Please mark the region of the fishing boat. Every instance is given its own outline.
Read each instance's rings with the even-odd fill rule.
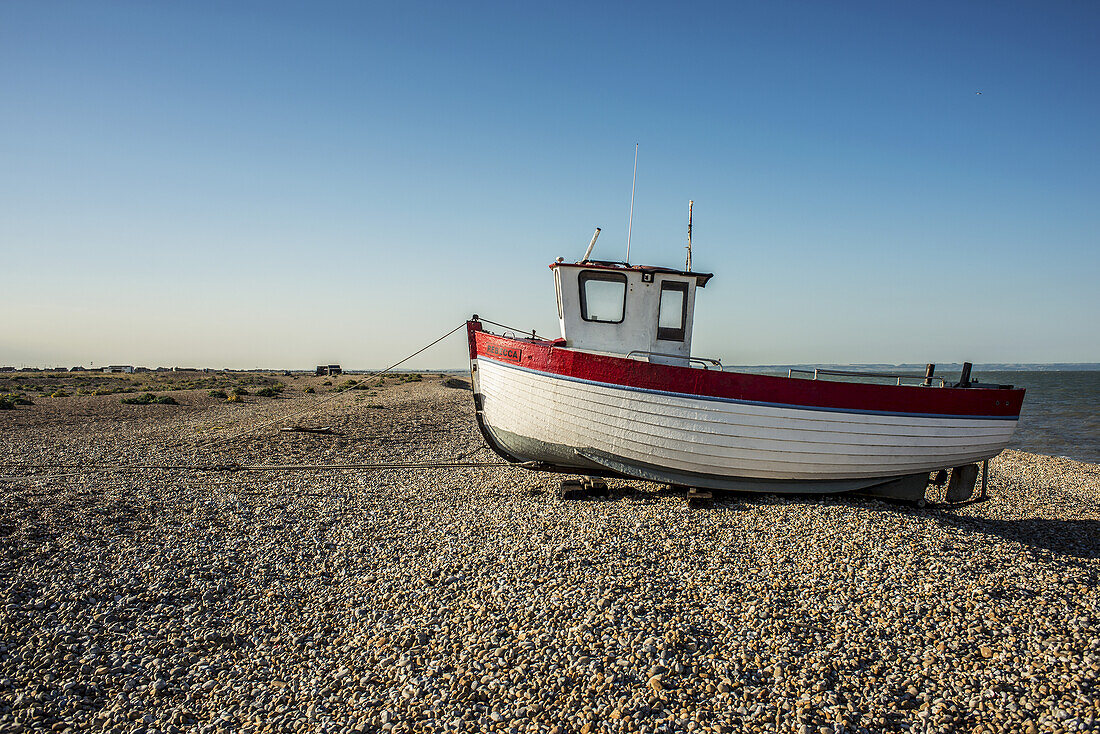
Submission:
[[[718,360],[691,355],[696,296],[713,275],[686,270],[588,259],[596,237],[581,262],[551,262],[561,337],[551,339],[512,331],[495,333],[476,315],[466,323],[477,422],[487,444],[505,460],[533,469],[601,477],[622,477],[711,490],[817,493],[862,491],[922,501],[927,484],[951,480],[957,495],[973,489],[979,465],[1005,449],[1017,424],[1025,390],[977,382],[966,363],[957,382],[935,375],[932,364],[920,375],[818,369],[789,371],[786,376],[729,371]]]

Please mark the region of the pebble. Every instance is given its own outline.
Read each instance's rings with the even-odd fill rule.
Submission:
[[[1100,651],[1094,642],[1100,619],[1100,466],[1008,451],[992,462],[992,501],[965,506],[916,508],[851,497],[716,496],[713,509],[688,511],[683,498],[649,483],[612,481],[608,500],[561,501],[553,490],[560,477],[501,467],[364,472],[186,474],[153,470],[47,476],[4,472],[0,495],[0,702],[0,731],[316,732],[503,732],[844,731],[1094,731],[1100,728]],[[272,428],[213,451],[172,444],[219,426],[253,423],[312,405],[319,397],[289,390],[277,402],[226,405],[183,393],[172,412],[109,414],[107,396],[61,398],[80,408],[69,415],[32,406],[3,416],[0,462],[283,463],[491,460],[474,423],[470,395],[428,375],[420,384],[389,383],[373,397],[344,392],[315,416],[339,435],[283,434]]]

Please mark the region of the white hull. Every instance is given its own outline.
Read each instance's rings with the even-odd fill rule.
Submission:
[[[481,395],[483,421],[495,435],[518,437],[526,453],[518,458],[531,461],[563,461],[562,447],[579,456],[608,455],[628,465],[653,466],[687,474],[773,480],[835,480],[894,477],[965,465],[991,458],[1005,448],[1015,428],[1017,419],[983,419],[844,412],[808,408],[767,406],[634,389],[533,371],[482,358],[475,360],[475,388]]]

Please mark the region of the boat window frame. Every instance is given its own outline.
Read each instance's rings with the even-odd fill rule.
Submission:
[[[578,287],[580,299],[580,314],[583,321],[594,323],[621,324],[625,320],[626,304],[626,298],[628,290],[628,280],[625,273],[607,272],[596,270],[583,270],[578,275]],[[608,320],[588,317],[587,301],[585,285],[590,281],[600,281],[621,283],[623,287],[623,298],[620,318],[616,320]]]
[[[689,285],[687,281],[671,280],[666,279],[661,281],[660,294],[659,293],[657,319],[658,323],[657,334],[657,339],[663,341],[676,341],[683,342],[686,338],[688,307],[688,299]],[[665,291],[677,291],[682,294],[681,307],[680,328],[660,327],[661,309]]]

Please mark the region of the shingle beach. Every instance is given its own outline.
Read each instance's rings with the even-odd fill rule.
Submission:
[[[506,467],[383,470],[203,472],[161,469],[91,472],[89,464],[177,465],[496,461],[477,431],[470,392],[433,376],[331,395],[317,378],[290,379],[282,397],[227,403],[201,390],[172,392],[179,405],[121,405],[119,394],[37,398],[0,416],[0,731],[221,732],[879,732],[1067,732],[1100,730],[1100,466],[1008,450],[991,463],[990,501],[951,507],[935,498],[927,509],[854,497],[719,495],[712,508],[690,509],[682,495],[650,483],[613,481],[609,498],[563,502],[553,491],[562,477]],[[335,434],[283,433],[278,425],[331,426]],[[235,433],[282,416],[290,418],[234,438]]]

